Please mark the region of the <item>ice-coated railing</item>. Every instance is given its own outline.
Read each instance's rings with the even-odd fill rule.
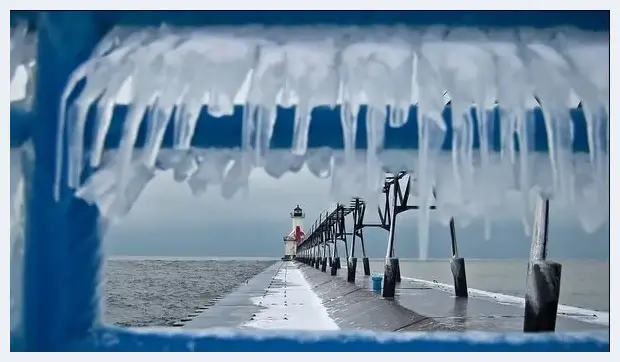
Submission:
[[[207,24],[232,24],[244,29],[250,23],[295,25],[302,24],[348,24],[363,25],[403,23],[421,27],[438,24],[478,27],[552,26],[568,24],[608,33],[609,19],[605,12],[353,12],[260,12],[78,11],[10,11],[14,35],[17,21],[28,20],[31,31],[37,31],[37,60],[35,76],[37,85],[34,112],[21,112],[19,103],[11,103],[11,149],[22,151],[21,167],[25,181],[25,216],[19,225],[26,228],[23,280],[11,280],[11,300],[17,285],[23,313],[15,321],[16,309],[11,309],[11,350],[45,351],[50,350],[147,350],[152,351],[181,350],[209,351],[228,350],[363,350],[474,351],[491,350],[609,350],[609,335],[588,332],[575,334],[487,334],[465,333],[453,336],[428,334],[409,335],[343,332],[335,335],[316,336],[309,333],[273,335],[267,333],[201,332],[197,334],[119,329],[102,325],[100,278],[104,263],[101,249],[106,203],[118,204],[116,193],[123,192],[125,201],[141,189],[139,183],[119,189],[117,181],[106,179],[119,174],[113,164],[123,157],[111,150],[101,153],[101,161],[94,174],[89,164],[77,189],[84,196],[89,190],[107,194],[106,202],[98,201],[99,210],[85,204],[66,188],[66,171],[62,169],[60,201],[56,203],[52,197],[54,167],[57,157],[53,140],[57,129],[59,99],[70,73],[84,61],[110,25],[149,26],[165,22],[197,27]],[[250,146],[241,152],[241,128],[246,101],[235,103],[235,116],[214,118],[201,109],[189,150],[185,148],[159,151],[154,168],[145,168],[143,154],[147,131],[158,111],[160,121],[162,107],[149,107],[149,117],[143,117],[131,161],[136,161],[132,175],[145,179],[162,169],[176,169],[178,178],[190,184],[220,183],[231,195],[243,182],[247,165],[262,167],[275,177],[306,166],[319,177],[335,176],[348,164],[360,176],[366,177],[366,155],[361,151],[368,148],[366,116],[373,105],[359,107],[355,148],[356,164],[352,166],[350,146],[344,153],[340,112],[350,112],[341,99],[334,110],[327,106],[313,108],[306,154],[300,156],[292,154],[293,115],[298,107],[283,108],[280,94],[269,152],[256,153],[256,132],[250,132]],[[429,112],[414,106],[409,109],[408,122],[399,128],[385,127],[385,149],[377,153],[378,163],[393,169],[407,168],[416,169],[422,143],[418,137],[418,124],[442,124],[420,116]],[[527,164],[537,179],[542,167],[549,167],[547,132],[538,108],[535,113],[523,112],[534,127],[534,140],[528,137],[527,154],[541,158],[541,163]],[[118,98],[105,109],[113,114],[103,149],[117,149],[126,134],[123,130],[127,112],[135,108],[120,104]],[[74,97],[81,97],[82,81],[62,104],[67,120],[62,139],[63,167],[76,163],[68,160],[73,143],[76,110]],[[451,106],[444,109],[445,137],[439,155],[452,164],[453,132]],[[91,110],[84,127],[83,152],[90,160],[94,133],[103,113]],[[588,152],[585,121],[574,119],[575,151]],[[479,154],[478,120],[475,115],[464,122],[473,135],[472,155]],[[368,189],[365,178],[352,185],[342,185],[344,177],[332,177],[337,195],[345,189]],[[161,144],[170,149],[181,134],[187,136],[187,128],[175,136],[170,124]],[[112,96],[107,90],[94,100],[98,109]],[[184,171],[191,159],[186,153],[194,154],[197,172]],[[112,44],[110,50],[101,52],[104,56],[115,54],[120,44]],[[520,145],[516,142],[515,162],[520,170]],[[104,191],[91,187],[96,179],[102,181]],[[582,155],[587,169],[593,164],[587,153]],[[497,155],[499,141],[494,140],[491,154]],[[251,37],[265,39],[265,34],[252,31]],[[262,107],[255,104],[261,119],[266,119]],[[552,172],[546,171],[544,179],[553,181]],[[176,106],[171,117],[175,120],[177,111],[187,113]],[[418,58],[417,48],[412,45],[413,60]],[[125,206],[116,210],[126,211],[132,202],[125,202]],[[433,75],[441,75],[445,72],[439,66]],[[203,162],[207,157],[224,164]],[[255,112],[250,123],[259,123]],[[438,157],[428,165],[439,166]],[[152,70],[150,62],[139,65]],[[125,29],[117,28],[116,32],[130,34]],[[11,162],[11,177],[17,171]],[[494,127],[497,140],[499,126]]]
[[[102,213],[112,219],[123,216],[158,169],[174,168],[176,181],[185,182],[198,194],[210,183],[221,184],[223,196],[230,197],[246,185],[252,168],[263,167],[275,177],[306,165],[318,177],[332,176],[332,191],[339,202],[354,196],[367,197],[380,191],[384,170],[412,169],[418,178],[421,207],[430,202],[433,187],[437,187],[440,219],[447,222],[452,216],[463,222],[483,217],[488,224],[507,199],[517,200],[518,216],[528,231],[535,195],[541,192],[566,208],[572,208],[586,231],[593,232],[607,220],[608,180],[609,48],[608,33],[592,33],[570,28],[483,31],[472,28],[433,27],[423,30],[400,27],[217,27],[178,29],[165,26],[150,29],[114,28],[99,44],[90,58],[74,72],[63,94],[57,147],[70,146],[67,183],[83,198],[98,205]],[[225,121],[242,111],[239,150],[209,150],[209,145],[196,142],[196,131],[205,103],[207,116]],[[342,128],[343,152],[322,148],[308,148],[311,123],[324,122],[316,111],[325,108],[339,109],[339,117],[330,119],[332,129]],[[272,139],[281,107],[291,109],[295,117],[290,151],[273,151]],[[570,111],[580,105],[587,127],[587,154],[574,152],[574,126]],[[388,128],[401,128],[418,145],[417,150],[390,150],[383,146]],[[82,184],[81,179],[89,129],[93,135],[90,141],[89,166],[100,169]],[[358,152],[358,119],[365,116],[366,152]],[[128,104],[121,132],[113,125],[120,104]],[[119,148],[107,157],[103,157],[106,143],[116,136]],[[161,152],[168,127],[173,129],[170,151]],[[538,152],[537,139],[546,133],[547,153]],[[544,131],[537,126],[536,112],[542,113]],[[81,80],[87,81],[81,93],[74,90]],[[62,163],[59,158],[56,180],[60,183]],[[92,105],[96,107],[96,117],[88,116]],[[407,128],[407,122],[414,122],[418,131]],[[443,114],[449,101],[451,116]],[[148,129],[141,142],[139,130]],[[65,135],[64,121],[70,131]]]

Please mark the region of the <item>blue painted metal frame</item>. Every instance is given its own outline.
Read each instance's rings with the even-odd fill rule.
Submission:
[[[296,337],[269,337],[241,335],[231,338],[212,336],[195,337],[189,334],[169,334],[137,332],[101,326],[98,285],[102,262],[100,251],[102,230],[97,209],[76,198],[70,190],[62,188],[60,201],[55,201],[52,192],[56,151],[55,138],[60,95],[72,70],[87,58],[95,45],[113,24],[154,25],[164,21],[178,25],[227,24],[259,23],[272,25],[315,24],[321,23],[362,25],[403,23],[415,26],[436,24],[470,26],[544,26],[571,25],[585,29],[609,31],[609,12],[365,12],[275,12],[233,12],[107,11],[101,12],[79,11],[29,12],[11,11],[11,25],[24,18],[39,32],[37,86],[34,109],[30,115],[11,110],[11,147],[18,147],[29,137],[33,142],[36,156],[34,171],[27,181],[26,193],[27,221],[25,237],[24,284],[24,301],[22,329],[11,338],[11,350],[46,351],[77,350],[188,350],[192,344],[196,350],[299,351],[319,350],[336,351],[355,350],[372,351],[376,350],[475,351],[541,350],[609,351],[609,339],[596,334],[586,336],[581,339],[569,339],[561,334],[522,337],[522,343],[510,343],[510,335],[501,335],[493,342],[475,342],[464,334],[461,339],[446,340],[443,336],[427,335],[405,341],[394,339],[385,341],[376,336],[363,337],[358,334],[343,333],[315,341],[303,341]],[[240,122],[237,110],[234,123],[215,121],[203,115],[195,140],[197,145],[221,147],[238,144]],[[341,147],[341,137],[330,123],[336,120],[334,111],[319,109],[314,111],[311,146]],[[272,147],[289,147],[292,124],[286,115],[289,111],[282,108]],[[416,148],[410,137],[398,134],[416,134],[411,123],[406,129],[388,130],[388,147]],[[107,141],[110,148],[118,141],[123,110],[120,106],[115,116],[117,125]],[[209,127],[217,127],[219,141],[209,137]],[[357,147],[365,147],[362,136]],[[66,148],[62,156],[67,159]]]

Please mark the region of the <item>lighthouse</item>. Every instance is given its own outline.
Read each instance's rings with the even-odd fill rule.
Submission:
[[[291,260],[295,258],[297,245],[304,240],[305,236],[305,232],[303,230],[303,219],[305,218],[305,214],[298,204],[290,214],[292,222],[292,231],[288,235],[284,237],[284,242],[285,250],[283,260]]]

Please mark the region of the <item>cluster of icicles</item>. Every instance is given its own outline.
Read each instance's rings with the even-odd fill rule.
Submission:
[[[561,205],[574,208],[586,230],[594,231],[607,219],[608,185],[609,45],[608,34],[582,32],[576,29],[485,31],[469,28],[430,28],[423,30],[403,28],[268,28],[254,27],[174,29],[165,26],[155,29],[115,28],[97,47],[91,57],[76,70],[66,86],[61,107],[58,150],[69,145],[68,185],[112,218],[126,213],[139,193],[158,169],[175,168],[175,178],[198,191],[205,182],[220,183],[227,198],[246,185],[252,168],[261,166],[276,175],[307,165],[319,177],[332,176],[334,196],[341,202],[352,196],[372,197],[380,192],[385,169],[412,169],[416,175],[416,190],[422,211],[431,203],[437,203],[441,220],[447,222],[452,215],[465,224],[478,217],[488,221],[508,196],[518,194],[521,203],[518,209],[527,231],[531,213],[533,195],[543,192]],[[201,108],[207,103],[211,116],[232,115],[235,104],[244,104],[241,150],[234,151],[211,151],[191,148],[192,139]],[[344,135],[344,150],[335,154],[329,149],[307,150],[311,109],[318,106],[342,105],[340,119]],[[385,123],[399,128],[408,121],[410,104],[418,104],[418,130],[419,150],[391,153],[383,149]],[[268,150],[276,118],[276,105],[295,108],[293,147],[284,153]],[[129,103],[120,147],[105,158],[104,144],[116,103]],[[582,158],[572,152],[574,133],[569,111],[580,103],[586,117],[590,152]],[[88,109],[95,104],[97,113],[93,146],[88,151],[88,163],[99,170],[81,185],[80,178],[85,163],[84,135]],[[534,153],[534,120],[527,114],[533,107],[542,107],[550,152],[543,154]],[[355,151],[357,116],[362,104],[367,105],[367,150],[363,155]],[[440,152],[447,128],[441,114],[448,98],[451,102],[453,131],[451,152]],[[501,151],[491,151],[492,125],[490,111],[499,105],[501,112]],[[170,122],[174,128],[173,148],[167,153],[160,152],[162,139]],[[146,145],[140,149],[134,147],[144,114],[148,130]],[[429,211],[420,212],[420,240],[427,239]],[[86,84],[74,102],[66,103],[82,79]],[[474,123],[478,128],[481,148],[473,151]],[[61,179],[61,162],[57,162],[57,190]],[[275,152],[278,165],[268,161]],[[521,150],[515,152],[515,137]]]

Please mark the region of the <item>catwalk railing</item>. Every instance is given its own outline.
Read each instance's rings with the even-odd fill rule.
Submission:
[[[369,259],[366,253],[363,229],[367,227],[380,227],[388,232],[387,247],[383,280],[382,297],[394,299],[397,285],[401,280],[400,266],[394,250],[397,215],[408,210],[420,210],[419,206],[409,203],[411,194],[412,176],[405,171],[386,176],[383,189],[385,204],[377,209],[379,223],[372,224],[364,223],[366,212],[366,204],[361,198],[354,198],[348,207],[337,203],[333,211],[327,212],[325,217],[321,214],[312,226],[307,236],[298,246],[296,259],[325,272],[329,266],[331,275],[336,276],[341,264],[338,249],[338,241],[344,244],[347,263],[347,280],[354,284],[357,271],[357,258],[354,253],[358,239],[362,249],[363,271],[366,276],[370,275]],[[561,276],[561,264],[547,260],[549,199],[540,198],[536,210],[529,263],[528,267],[525,291],[525,314],[523,328],[524,332],[555,331]],[[465,260],[458,253],[454,218],[451,218],[449,224],[451,240],[451,253],[450,266],[453,277],[455,297],[468,298]],[[345,217],[352,215],[352,230],[347,231]],[[405,186],[403,190],[400,180],[405,179]],[[437,206],[431,205],[429,209],[434,210]],[[350,253],[348,239],[351,243]]]
[[[93,151],[96,142],[104,150],[128,150],[145,148],[150,122],[131,123],[127,119],[139,119],[136,103],[150,102],[145,99],[132,99],[132,105],[114,103],[109,93],[81,93],[91,86],[83,79],[75,83],[75,90],[65,97],[68,86],[88,63],[104,86],[111,86],[123,70],[93,66],[91,57],[105,56],[118,42],[105,43],[112,31],[135,30],[134,45],[139,43],[146,27],[156,28],[164,36],[174,26],[190,29],[205,26],[244,27],[252,23],[264,26],[295,27],[325,24],[336,28],[351,25],[356,29],[397,24],[415,28],[437,25],[474,29],[482,27],[510,29],[527,26],[535,28],[569,25],[602,34],[609,33],[609,12],[425,12],[387,11],[364,12],[184,11],[11,11],[11,74],[20,62],[31,75],[25,102],[11,104],[11,150],[22,156],[19,167],[11,162],[11,168],[24,178],[23,199],[24,217],[11,221],[24,231],[24,237],[12,244],[12,300],[19,302],[11,308],[11,349],[35,351],[82,350],[189,350],[191,346],[198,350],[451,350],[609,350],[609,342],[589,334],[576,341],[563,335],[524,336],[518,345],[502,334],[481,342],[465,335],[450,340],[432,335],[395,339],[348,334],[349,338],[327,336],[307,342],[304,335],[274,336],[240,334],[231,339],[209,334],[142,332],[112,328],[102,324],[100,276],[105,265],[101,248],[108,220],[102,216],[101,208],[78,196],[76,188],[92,175],[102,174]],[[213,110],[199,103],[190,113],[196,115],[194,137],[189,137],[192,147],[217,149],[247,147],[242,136],[245,105],[235,105],[233,115],[218,117],[212,116]],[[354,143],[345,145],[343,129],[339,125],[341,105],[333,108],[322,106],[314,107],[306,145],[309,149],[372,148],[366,139],[358,137]],[[278,106],[275,112],[276,122],[268,149],[291,149],[295,132],[295,109]],[[411,111],[411,120],[401,129],[385,127],[385,149],[420,149],[416,136],[417,118]],[[549,149],[540,110],[534,110],[536,134],[532,150],[546,153]],[[587,133],[583,117],[575,125],[572,151],[587,151]],[[161,148],[175,146],[178,137],[171,126],[163,129]],[[115,189],[118,182],[127,182],[132,175],[123,172],[108,179],[107,187]],[[369,107],[363,105],[357,119],[358,133],[366,131],[365,117]],[[443,149],[449,149],[453,130],[449,120]],[[106,131],[97,141],[93,135],[98,127]],[[121,152],[124,162],[131,162],[131,152]],[[144,116],[151,121],[162,114],[151,112]],[[154,169],[147,169],[141,177],[152,178]],[[62,141],[66,135],[72,142],[57,142],[57,134]],[[162,89],[174,89],[172,83],[165,83]],[[389,218],[392,226],[395,215],[386,216],[385,227]],[[122,204],[115,206],[126,212],[129,206]],[[25,36],[34,34],[35,46]],[[87,154],[91,156],[91,163],[83,162]],[[13,268],[20,277],[13,280]],[[128,196],[135,201],[139,193]],[[19,50],[19,40],[26,47]],[[156,63],[160,57],[148,59]],[[134,64],[125,61],[120,66]]]

